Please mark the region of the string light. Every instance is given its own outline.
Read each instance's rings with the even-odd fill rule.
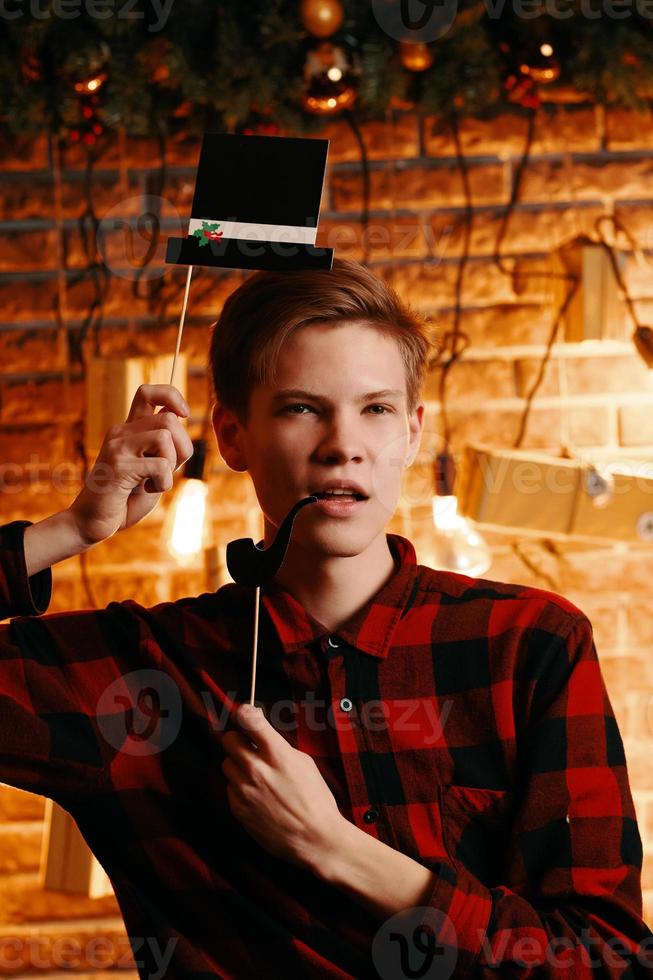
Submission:
[[[435,567],[475,577],[482,575],[490,567],[492,560],[491,552],[485,541],[467,518],[458,513],[458,500],[453,491],[455,479],[455,463],[450,452],[446,451],[436,456],[435,477],[435,493],[432,499],[433,520],[435,531],[431,544],[432,558]]]
[[[83,95],[96,93],[104,84],[107,80],[108,74],[105,70],[90,78],[74,83],[74,90],[79,94]]]
[[[165,535],[167,548],[172,557],[182,566],[194,563],[202,553],[207,544],[208,524],[207,519],[207,506],[208,484],[204,478],[204,468],[206,456],[206,439],[193,440],[194,453],[184,466],[182,478],[177,488],[167,516]]]

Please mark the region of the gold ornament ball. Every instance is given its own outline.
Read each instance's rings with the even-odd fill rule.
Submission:
[[[317,96],[307,91],[302,97],[302,104],[304,109],[311,114],[323,116],[332,116],[350,107],[356,102],[357,94],[355,87],[349,86],[336,94],[328,95],[322,94]]]
[[[425,43],[419,42],[415,43],[411,42],[399,41],[399,51],[402,66],[411,71],[417,72],[426,70],[432,66],[433,62],[433,56],[431,51]]]
[[[302,0],[301,9],[301,16],[305,27],[311,34],[317,37],[329,37],[339,29],[344,19],[344,11],[340,0]]]
[[[519,65],[521,74],[540,84],[548,84],[554,82],[559,78],[561,70],[560,65],[553,47],[550,43],[545,42],[538,45],[537,49]]]
[[[359,62],[340,47],[329,41],[321,41],[309,50],[304,68],[304,77],[305,87],[302,97],[302,104],[305,110],[313,114],[326,116],[333,115],[352,106],[356,100],[360,73]]]

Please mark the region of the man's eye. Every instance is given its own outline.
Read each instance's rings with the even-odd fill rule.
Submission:
[[[292,405],[286,405],[283,411],[293,415],[303,415],[303,411],[297,411],[297,409],[307,408],[309,412],[314,412],[315,410],[312,405],[307,405],[303,402],[297,402]],[[372,412],[373,415],[388,415],[392,410],[387,407],[387,405],[368,405],[366,409],[376,408],[380,408],[381,412]]]
[[[284,408],[284,412],[288,412],[293,409],[298,408],[310,408],[310,406],[308,406],[302,403],[299,403],[295,404],[289,405]]]

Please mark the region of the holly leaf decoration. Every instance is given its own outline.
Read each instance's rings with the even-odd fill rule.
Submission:
[[[220,223],[203,221],[201,228],[195,229],[193,236],[199,238],[199,247],[207,246],[210,240],[219,240],[222,236],[222,232],[218,231]]]

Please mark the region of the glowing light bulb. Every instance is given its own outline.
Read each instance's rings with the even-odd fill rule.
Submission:
[[[341,80],[342,76],[342,72],[340,68],[333,66],[327,70],[327,75],[330,80],[336,82]]]
[[[432,558],[434,567],[476,577],[482,575],[491,565],[491,553],[486,543],[467,519],[458,513],[458,501],[455,495],[436,495],[432,499],[433,519],[436,532],[432,541]]]
[[[75,83],[74,86],[75,91],[82,95],[97,92],[107,80],[109,74],[105,71],[101,71],[95,76]]]
[[[553,48],[551,44],[547,43],[543,43],[540,47],[540,53],[545,57],[549,57],[553,55]]]
[[[189,565],[196,561],[200,554],[208,545],[208,532],[207,507],[208,483],[203,479],[207,448],[205,439],[201,438],[193,440],[193,455],[186,461],[182,478],[175,491],[166,520],[165,537],[168,551],[180,565]]]
[[[206,523],[205,519],[208,485],[204,480],[192,478],[183,478],[171,505],[168,525],[167,546],[170,553],[180,565],[193,563],[201,553],[206,543]]]

